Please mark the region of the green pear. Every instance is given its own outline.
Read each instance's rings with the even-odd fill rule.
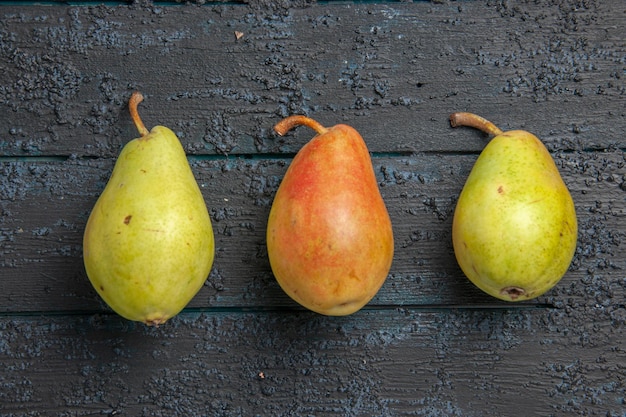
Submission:
[[[518,130],[503,132],[490,122],[477,115],[461,112],[450,116],[451,125],[474,127],[495,136],[483,150],[470,173],[458,200],[454,215],[452,231],[454,251],[458,262],[465,275],[478,287],[494,297],[508,301],[528,300],[543,294],[557,284],[566,272],[574,255],[577,239],[577,220],[573,200],[549,152],[538,138],[526,131]]]
[[[271,268],[280,286],[291,298],[310,310],[329,316],[339,316],[351,314],[359,310],[375,296],[387,277],[393,259],[394,245],[392,224],[378,187],[369,152],[363,139],[354,128],[342,124],[327,128],[306,116],[294,115],[281,120],[274,128],[281,135],[300,125],[306,125],[319,133],[298,152],[284,175],[270,210],[267,229],[267,247]]]
[[[119,155],[108,183],[94,206],[87,223],[83,241],[84,264],[89,278],[96,291],[113,310],[127,319],[157,326],[180,312],[202,287],[212,267],[214,256],[214,236],[210,218],[202,195],[188,163],[185,153],[176,135],[167,127],[157,126],[148,131],[139,117],[137,107],[144,97],[136,91],[128,102],[131,116],[141,136],[126,144]]]

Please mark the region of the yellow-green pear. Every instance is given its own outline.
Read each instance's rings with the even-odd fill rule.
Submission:
[[[541,141],[530,133],[520,130],[503,132],[492,123],[479,116],[469,113],[461,112],[450,115],[451,126],[471,126],[495,136],[483,150],[470,173],[458,200],[453,219],[453,244],[456,258],[465,275],[478,287],[494,297],[508,301],[516,301],[532,299],[551,289],[565,274],[574,255],[577,239],[577,220],[573,200],[550,154]]]
[[[157,126],[148,131],[138,115],[137,107],[144,97],[138,92],[134,92],[129,102],[131,116],[141,136],[126,144],[118,157],[109,181],[96,203],[87,222],[83,243],[84,262],[87,274],[96,291],[113,310],[125,318],[155,326],[163,323],[180,312],[202,287],[212,267],[214,256],[214,235],[208,211],[183,149],[176,135],[167,127]]]

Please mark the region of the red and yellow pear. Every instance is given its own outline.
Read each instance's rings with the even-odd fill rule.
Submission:
[[[358,311],[374,297],[385,281],[391,266],[394,249],[392,226],[389,215],[380,192],[367,146],[358,132],[350,126],[341,124],[328,128],[305,116],[296,115],[283,119],[274,128],[281,135],[300,125],[308,126],[317,132],[316,136],[301,148],[288,168],[276,194],[269,216],[267,230],[267,245],[270,264],[278,283],[289,296],[303,306],[318,313],[333,316],[347,315]]]

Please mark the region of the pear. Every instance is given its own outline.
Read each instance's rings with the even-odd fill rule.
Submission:
[[[83,243],[84,264],[89,278],[96,291],[113,310],[127,319],[157,326],[180,312],[202,287],[212,267],[214,256],[214,236],[210,218],[202,195],[188,163],[185,153],[176,135],[166,127],[156,126],[149,132],[143,124],[137,112],[137,106],[144,98],[139,92],[134,92],[129,102],[131,116],[141,136],[127,143],[119,155],[109,181],[92,210],[85,229]]]
[[[285,118],[274,127],[280,135],[302,124],[316,130],[317,135],[301,148],[286,171],[275,196],[269,215],[267,229],[267,247],[271,268],[281,288],[294,300],[306,308],[323,315],[338,316],[351,314],[359,310],[374,297],[386,279],[391,266],[394,249],[392,226],[386,207],[380,193],[367,147],[359,133],[350,126],[342,125],[326,128],[308,117],[297,115]]]
[[[452,230],[454,251],[458,262],[465,275],[481,290],[501,300],[512,301],[528,300],[540,296],[557,284],[566,272],[574,255],[577,239],[577,219],[573,200],[550,154],[541,141],[529,132],[518,130],[503,132],[492,123],[479,116],[469,113],[460,112],[450,115],[451,125],[474,127],[495,136],[483,150],[470,173],[459,197],[455,210]]]

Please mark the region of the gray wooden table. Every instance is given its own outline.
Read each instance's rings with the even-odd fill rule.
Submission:
[[[405,416],[626,416],[625,210],[626,206],[626,7],[621,0],[539,0],[535,1],[337,2],[159,3],[15,2],[0,4],[0,416]],[[211,214],[216,235],[216,259],[207,283],[183,313],[157,329],[128,321],[112,313],[92,289],[82,264],[82,235],[89,212],[106,183],[122,144],[137,136],[125,103],[136,88],[147,97],[140,110],[146,126],[167,125],[181,138]],[[302,309],[284,294],[271,275],[265,243],[265,227],[273,196],[291,158],[313,134],[305,128],[278,138],[271,126],[289,114],[306,114],[327,125],[349,123],[365,137],[394,227],[396,253],[390,274],[379,294],[361,312],[345,317],[325,317]],[[555,289],[530,302],[507,304],[485,295],[465,279],[455,260],[451,243],[451,221],[458,194],[487,137],[470,129],[451,129],[447,115],[460,110],[479,113],[505,129],[526,129],[544,140],[575,200],[579,224],[578,246],[570,269]]]

